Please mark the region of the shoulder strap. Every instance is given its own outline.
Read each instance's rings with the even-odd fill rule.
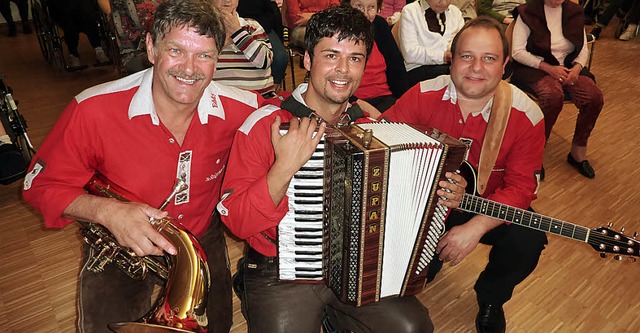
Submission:
[[[505,81],[500,81],[498,88],[494,97],[492,108],[485,134],[478,164],[478,180],[477,188],[480,195],[484,193],[488,181],[496,161],[508,122],[512,105],[512,92],[511,85]]]

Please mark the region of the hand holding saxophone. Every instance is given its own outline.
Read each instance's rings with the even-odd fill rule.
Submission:
[[[162,255],[164,250],[172,255],[176,253],[174,246],[164,237],[158,232],[154,226],[150,223],[150,219],[161,219],[167,216],[167,212],[163,212],[145,204],[133,202],[116,202],[111,212],[106,212],[108,216],[102,224],[115,236],[118,243],[133,250],[138,256],[155,255]]]
[[[107,228],[113,235],[120,245],[130,248],[139,256],[154,255],[163,255],[163,250],[171,254],[176,254],[175,247],[153,227],[149,219],[161,219],[167,216],[167,213],[142,203],[120,201],[87,194],[83,194],[74,200],[63,213],[64,217],[100,224]]]

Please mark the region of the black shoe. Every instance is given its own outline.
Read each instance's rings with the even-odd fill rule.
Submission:
[[[580,162],[576,161],[573,157],[571,153],[569,153],[567,157],[567,162],[578,170],[581,174],[587,178],[593,179],[595,176],[595,172],[591,165],[590,164],[586,159]]]
[[[0,184],[7,185],[23,177],[26,173],[28,166],[20,151],[15,144],[0,143]]]
[[[597,26],[593,28],[590,33],[592,35],[597,39],[599,38],[599,36],[602,31],[602,27],[598,26]]]
[[[501,306],[498,306],[487,304],[480,303],[479,306],[479,310],[478,314],[476,318],[476,329],[478,333],[504,333],[506,329],[506,322],[503,310]]]

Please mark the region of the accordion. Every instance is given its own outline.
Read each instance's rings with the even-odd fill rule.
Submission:
[[[434,257],[438,240],[444,231],[444,220],[448,213],[448,208],[438,204],[437,190],[439,181],[444,179],[447,171],[457,171],[466,153],[466,146],[458,140],[434,129],[399,123],[369,123],[349,126],[328,131],[310,160],[296,173],[288,188],[289,211],[278,226],[279,279],[283,281],[304,282],[323,282],[345,303],[359,306],[378,301],[381,297],[413,295],[421,291],[426,283],[427,266]]]

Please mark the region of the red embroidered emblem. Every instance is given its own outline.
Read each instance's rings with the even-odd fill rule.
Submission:
[[[215,94],[211,94],[212,107],[214,108],[218,108],[218,106],[217,99]]]

